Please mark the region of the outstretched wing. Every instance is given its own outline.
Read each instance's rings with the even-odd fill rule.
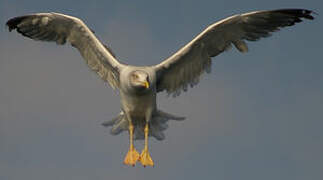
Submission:
[[[279,9],[281,10],[262,11],[258,11],[242,14],[235,15],[222,20],[212,25],[207,28],[190,42],[170,57],[161,63],[155,66],[157,73],[157,91],[167,90],[168,94],[179,95],[182,90],[186,91],[189,85],[192,87],[198,83],[200,75],[205,72],[210,72],[211,68],[211,58],[230,48],[232,44],[241,52],[248,52],[248,47],[244,40],[252,41],[256,41],[261,38],[270,36],[272,32],[278,31],[282,27],[291,26],[302,21],[302,18],[313,20],[312,11],[303,9]]]
[[[66,43],[67,40],[73,46],[77,48],[90,68],[98,74],[102,79],[110,84],[114,88],[119,88],[119,70],[123,65],[117,61],[111,51],[97,39],[93,33],[80,19],[62,14],[56,13],[38,13],[12,18],[5,24],[9,27],[9,31],[16,29],[18,33],[35,40],[46,41],[55,41],[56,43],[61,45]]]

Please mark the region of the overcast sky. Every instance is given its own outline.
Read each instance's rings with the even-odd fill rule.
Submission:
[[[158,105],[160,109],[178,115],[186,116],[187,120],[180,122],[171,122],[164,141],[150,140],[150,151],[156,166],[152,168],[144,168],[139,164],[134,168],[125,166],[121,163],[128,149],[128,133],[117,136],[110,135],[109,130],[100,125],[103,121],[112,119],[120,112],[119,94],[100,80],[95,73],[90,71],[77,51],[70,46],[58,46],[54,43],[36,42],[15,33],[9,33],[5,27],[5,22],[11,17],[37,12],[60,12],[79,17],[93,30],[101,41],[109,45],[122,62],[138,65],[157,64],[183,46],[209,25],[230,15],[256,10],[283,8],[309,8],[322,15],[323,2],[316,0],[273,0],[269,1],[249,0],[240,1],[228,0],[216,0],[194,1],[190,0],[136,1],[117,1],[81,0],[72,2],[64,0],[47,1],[35,0],[0,0],[0,91],[0,180],[44,180],[102,180],[147,179],[162,180],[166,179],[269,180],[277,179],[292,180],[323,180],[323,105],[322,36],[323,22],[319,15],[315,21],[306,21],[276,33],[272,37],[256,42],[249,43],[249,53],[241,54],[234,49],[214,58],[211,74],[203,78],[199,85],[175,99],[168,97],[163,93],[158,95]],[[136,145],[140,152],[144,144],[140,140]]]

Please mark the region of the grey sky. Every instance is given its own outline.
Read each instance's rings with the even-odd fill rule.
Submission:
[[[157,64],[180,48],[210,24],[231,15],[256,10],[271,9],[292,7],[312,9],[322,15],[323,2],[315,0],[258,1],[254,0],[235,1],[231,0],[181,1],[88,1],[82,0],[74,2],[60,0],[52,1],[28,0],[0,0],[0,47],[0,180],[23,179],[27,180],[44,179],[48,180],[127,179],[205,179],[248,180],[252,179],[317,180],[323,179],[323,111],[322,31],[323,25],[319,15],[315,21],[308,21],[283,30],[266,39],[249,44],[250,52],[244,55],[232,50],[214,58],[212,74],[205,76],[198,86],[177,98],[166,98],[165,93],[158,96],[160,109],[178,115],[185,115],[188,119],[183,122],[171,122],[164,141],[150,140],[150,152],[156,164],[155,168],[142,168],[139,164],[134,168],[123,166],[122,161],[128,147],[128,138],[126,133],[118,136],[110,136],[109,131],[99,124],[105,120],[115,117],[120,111],[119,96],[88,69],[78,52],[70,46],[57,46],[53,43],[35,42],[15,33],[9,33],[3,26],[9,18],[34,12],[60,12],[79,17],[94,30],[99,39],[110,46],[120,60],[130,64]],[[141,150],[143,142],[137,142],[137,149]]]

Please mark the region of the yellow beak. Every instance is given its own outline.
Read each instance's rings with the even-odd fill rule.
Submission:
[[[148,89],[149,87],[149,82],[147,81],[145,81],[143,85],[144,85],[144,87]]]

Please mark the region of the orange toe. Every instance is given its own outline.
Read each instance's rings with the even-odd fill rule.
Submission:
[[[141,163],[144,167],[149,166],[154,166],[154,163],[149,153],[148,149],[144,149],[141,154],[140,157],[140,161]]]
[[[136,148],[130,148],[124,160],[124,164],[132,166],[135,166],[136,163],[139,159],[139,153],[134,149]]]

